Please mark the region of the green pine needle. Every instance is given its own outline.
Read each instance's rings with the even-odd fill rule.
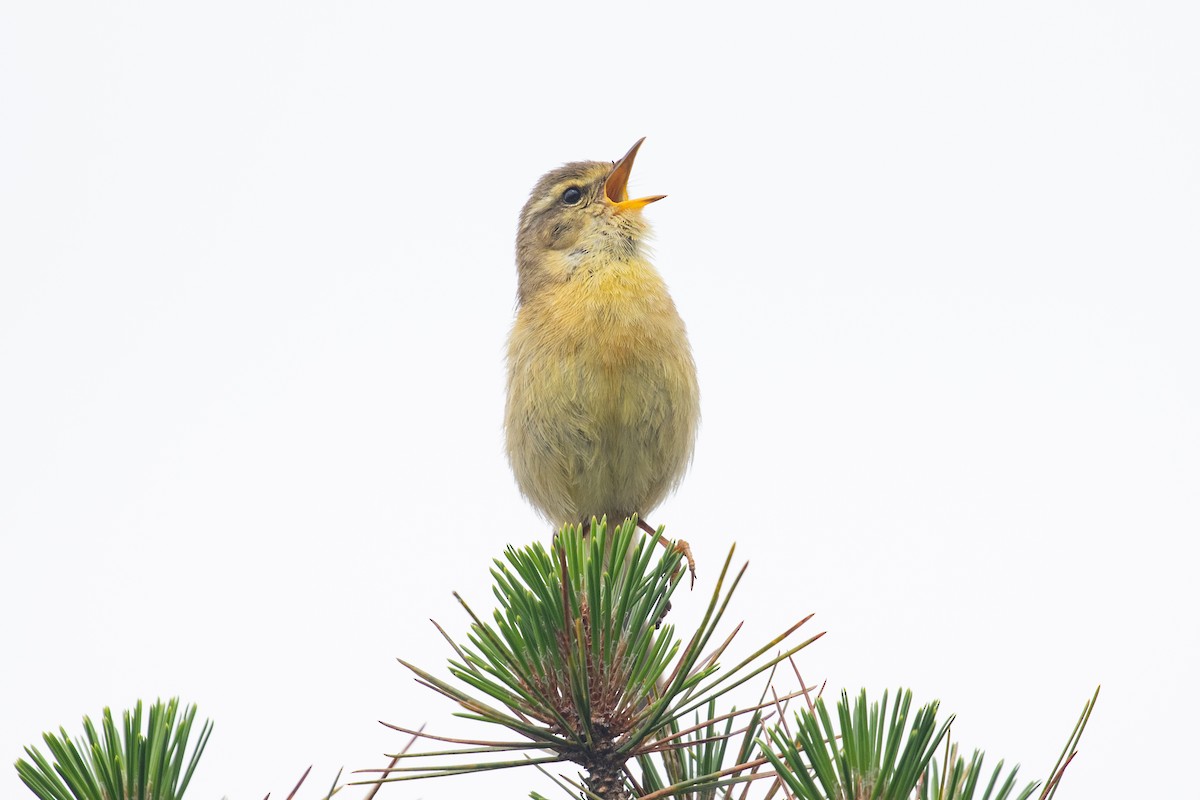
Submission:
[[[42,737],[50,756],[46,757],[34,746],[24,748],[29,760],[19,759],[15,766],[22,781],[42,800],[178,800],[186,789],[211,733],[213,723],[205,721],[189,757],[186,753],[196,712],[195,705],[180,710],[178,697],[164,703],[160,700],[150,706],[145,717],[141,700],[132,711],[124,711],[122,728],[118,730],[109,708],[104,708],[99,731],[88,716],[83,718],[84,736],[73,741],[63,727],[58,734],[47,732]]]
[[[715,787],[751,779],[750,771],[766,764],[765,759],[750,760],[762,713],[761,707],[714,719],[718,699],[818,639],[820,634],[797,644],[784,644],[806,620],[797,623],[730,669],[723,670],[719,662],[734,635],[708,651],[744,571],[731,572],[733,547],[725,561],[700,624],[685,641],[664,618],[685,571],[678,551],[658,548],[660,534],[642,535],[635,516],[610,531],[605,521],[593,521],[587,535],[581,526],[566,526],[549,549],[539,543],[522,548],[509,547],[492,569],[497,607],[487,620],[459,598],[472,623],[463,642],[455,641],[437,626],[453,650],[449,681],[403,661],[421,683],[457,703],[461,716],[503,728],[526,741],[458,740],[424,734],[424,738],[468,746],[402,755],[426,766],[393,766],[369,784],[573,761],[589,773],[623,771],[632,789],[666,796],[689,791],[696,797],[710,797]],[[640,764],[646,786],[639,789],[628,765]]]
[[[794,718],[798,729],[793,737],[782,723],[768,729],[769,741],[760,741],[760,747],[791,791],[802,800],[827,800],[849,798],[869,800],[908,800],[949,727],[949,720],[939,728],[936,723],[937,702],[921,707],[913,716],[910,725],[911,691],[898,691],[889,715],[887,692],[880,702],[869,704],[864,689],[852,705],[844,690],[837,706],[838,726],[834,726],[823,698],[818,699],[813,710],[804,709]]]
[[[844,691],[838,704],[836,726],[822,699],[796,715],[794,735],[782,721],[767,729],[767,740],[759,739],[759,746],[791,793],[799,800],[977,800],[1030,800],[1040,785],[1035,782],[1018,787],[1018,766],[1006,772],[1002,760],[988,774],[984,770],[984,752],[976,750],[968,761],[946,737],[953,717],[940,726],[936,725],[937,702],[919,708],[909,725],[911,693],[906,690],[898,693],[888,716],[886,691],[881,702],[869,704],[864,689],[852,705]],[[1098,692],[1088,701],[1038,800],[1051,799],[1076,749],[1096,702]],[[945,769],[941,769],[933,755],[941,741],[946,740]]]

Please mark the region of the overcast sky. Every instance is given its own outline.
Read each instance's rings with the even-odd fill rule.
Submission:
[[[421,4],[357,2],[4,3],[0,18],[0,634],[0,762],[13,762],[43,731],[143,699],[179,695],[217,723],[190,798],[281,798],[310,763],[314,797],[339,768],[376,767],[405,740],[375,720],[484,737],[406,673],[396,656],[443,675],[447,650],[428,618],[461,635],[467,624],[450,591],[490,611],[489,561],[508,544],[547,539],[549,529],[520,498],[503,455],[504,344],[514,309],[513,237],[518,211],[538,176],[567,160],[617,158],[645,135],[630,191],[670,196],[645,212],[656,230],[655,258],[689,327],[700,376],[704,420],[691,474],[651,520],[691,542],[701,566],[696,593],[676,599],[675,623],[695,621],[732,540],[751,569],[729,620],[745,619],[740,655],[809,612],[826,636],[798,658],[806,680],[875,693],[900,685],[958,715],[954,737],[1044,778],[1095,685],[1104,684],[1098,708],[1059,797],[1177,796],[1181,765],[1194,763],[1200,641],[1195,566],[1200,514],[1200,54],[1195,3],[1038,2],[779,4]],[[554,794],[536,772],[386,787],[380,799]],[[26,793],[8,767],[0,794]]]

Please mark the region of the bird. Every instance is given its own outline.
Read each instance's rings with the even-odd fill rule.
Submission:
[[[694,360],[685,327],[662,277],[649,260],[646,242],[651,232],[642,210],[665,194],[629,199],[627,183],[643,137],[619,160],[570,162],[545,174],[534,187],[521,212],[516,240],[517,310],[508,341],[505,434],[507,454],[520,491],[553,525],[586,523],[593,517],[615,524],[637,514],[645,531],[655,532],[644,520],[679,484],[692,459],[700,418],[699,390]],[[686,542],[674,543],[686,557],[695,581],[694,561]]]

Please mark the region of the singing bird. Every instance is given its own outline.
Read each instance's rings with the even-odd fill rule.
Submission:
[[[627,184],[641,139],[618,162],[570,162],[539,179],[521,213],[516,244],[518,307],[508,346],[508,389],[505,424],[508,457],[523,495],[556,526],[606,516],[615,525],[635,513],[644,518],[678,485],[691,460],[699,421],[699,395],[695,366],[684,325],[659,273],[648,260],[645,243],[650,231],[641,211],[665,195],[629,199]]]

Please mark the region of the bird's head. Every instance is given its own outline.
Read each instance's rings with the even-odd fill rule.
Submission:
[[[618,162],[572,162],[550,172],[539,180],[521,213],[517,239],[518,299],[522,303],[543,287],[567,281],[581,264],[637,258],[641,241],[648,233],[649,229],[640,212],[647,205],[665,197],[660,195],[632,199],[628,197],[627,184],[634,160],[643,140],[639,140]]]

